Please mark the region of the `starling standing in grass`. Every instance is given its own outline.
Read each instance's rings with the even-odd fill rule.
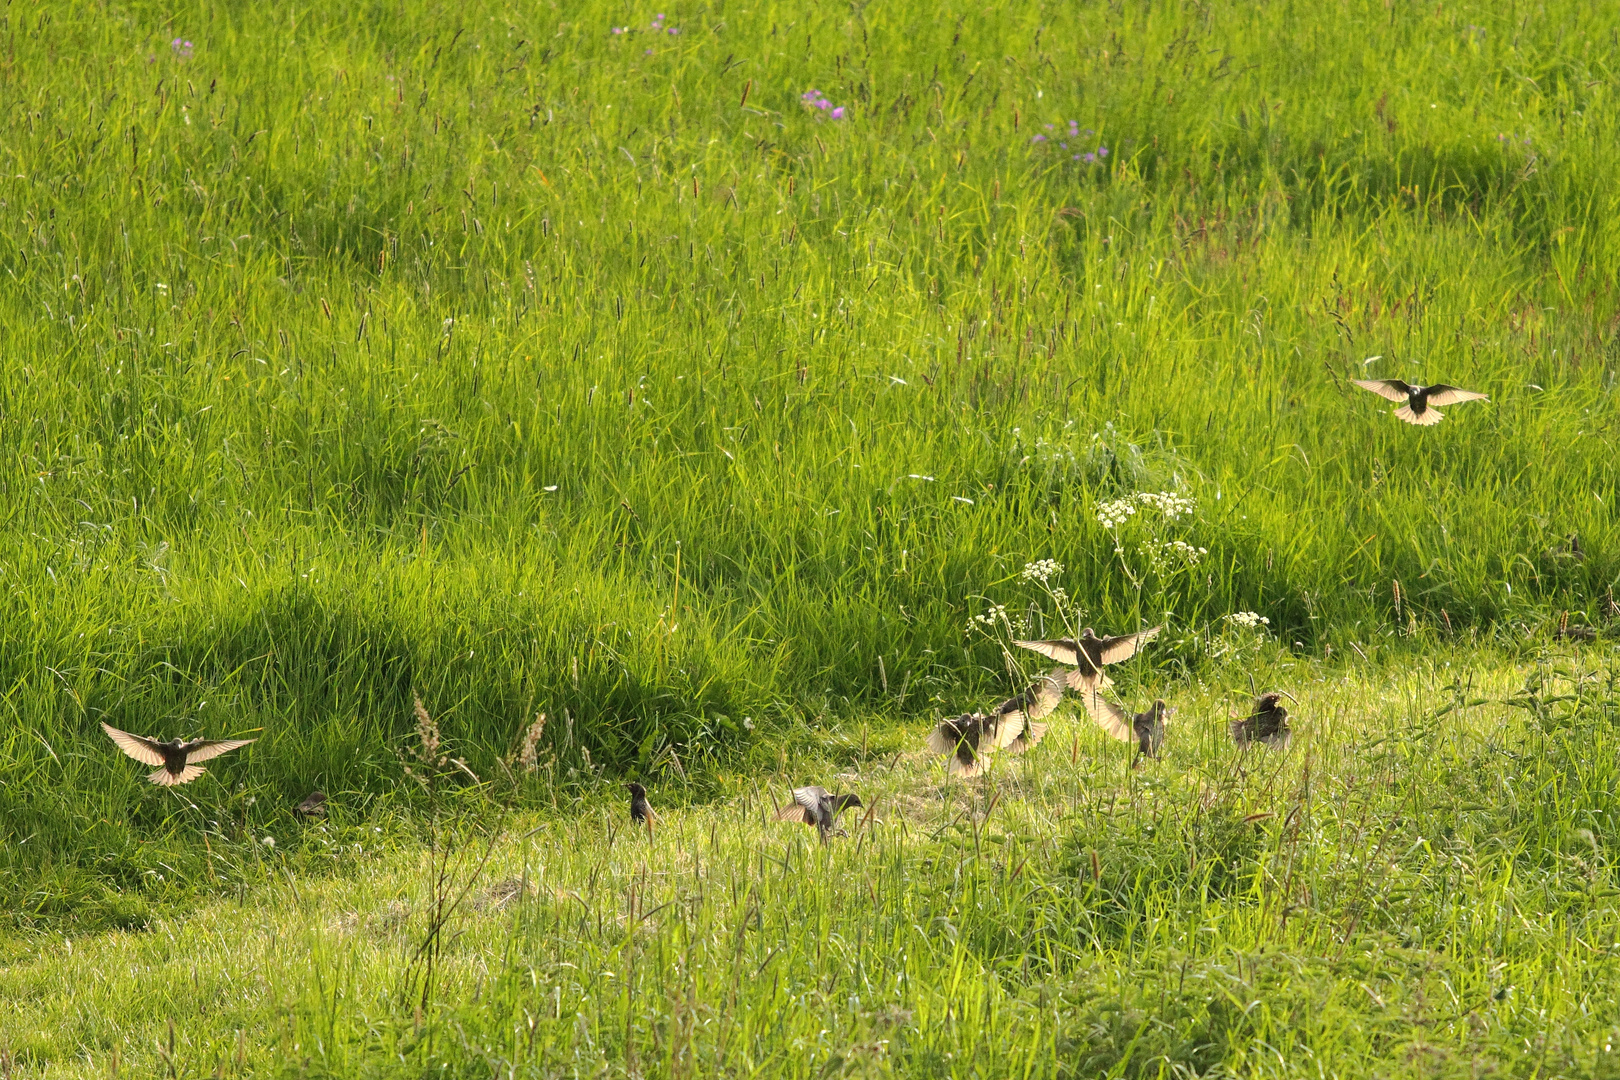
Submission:
[[[234,740],[197,739],[186,742],[176,739],[162,742],[122,731],[102,722],[101,727],[125,754],[141,763],[159,767],[148,776],[150,782],[162,786],[174,786],[188,783],[203,775],[205,769],[194,763],[211,759],[251,743],[256,739]]]
[[[836,795],[831,795],[819,785],[793,789],[794,802],[779,809],[775,815],[777,820],[796,821],[815,826],[823,843],[833,834],[837,816],[848,807],[860,807],[864,804],[857,795],[851,793]],[[836,835],[845,835],[842,829],[838,829]]]
[[[1250,716],[1233,720],[1231,731],[1235,742],[1241,748],[1245,748],[1256,742],[1280,749],[1288,747],[1291,737],[1291,731],[1288,721],[1288,710],[1281,702],[1282,697],[1289,696],[1282,692],[1266,692],[1255,699]]]
[[[953,755],[947,769],[953,774],[971,777],[982,773],[986,757],[1000,748],[1018,754],[1039,742],[1046,732],[1047,725],[1034,722],[1052,712],[1061,701],[1064,685],[1062,669],[1054,669],[1051,673],[1038,677],[1022,694],[1002,702],[989,713],[970,713],[943,720],[929,736],[927,746],[933,753]]]
[[[299,804],[294,809],[295,814],[301,817],[308,818],[325,816],[327,797],[325,793],[317,789],[313,791]]]
[[[656,815],[651,808],[646,795],[646,790],[642,784],[633,782],[626,785],[631,795],[630,814],[632,821],[646,827],[650,841],[652,839]]]
[[[1163,627],[1155,627],[1132,634],[1098,638],[1091,627],[1086,627],[1078,641],[1070,639],[1015,641],[1015,645],[1035,651],[1073,669],[1066,673],[1068,685],[1081,693],[1086,709],[1098,723],[1108,727],[1101,709],[1099,691],[1111,684],[1103,670],[1107,665],[1119,663],[1132,658],[1142,646],[1156,637]]]
[[[1135,741],[1138,750],[1132,764],[1133,769],[1144,756],[1158,760],[1163,745],[1166,727],[1175,710],[1168,707],[1162,699],[1156,699],[1149,710],[1132,716],[1120,706],[1099,695],[1095,696],[1099,706],[1096,716],[1100,725],[1111,735],[1123,741]]]
[[[1425,386],[1412,385],[1398,379],[1352,380],[1355,385],[1401,405],[1393,415],[1408,423],[1420,426],[1431,426],[1440,422],[1443,416],[1436,407],[1476,400],[1486,400],[1487,395],[1444,384]]]

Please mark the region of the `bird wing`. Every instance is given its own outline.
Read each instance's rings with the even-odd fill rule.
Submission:
[[[1019,711],[1029,720],[1040,719],[1053,711],[1061,701],[1065,684],[1070,673],[1062,668],[1055,668],[1049,673],[1040,676],[1019,695],[1003,702],[993,710],[995,715],[1006,715]]]
[[[1100,639],[1098,643],[1101,663],[1107,665],[1121,662],[1134,656],[1141,646],[1153,640],[1162,630],[1162,625],[1132,634]]]
[[[828,792],[820,786],[807,786],[801,788],[793,789],[792,793],[797,804],[813,815],[819,817],[828,800]]]
[[[813,824],[816,819],[811,812],[798,803],[794,802],[778,809],[775,815],[775,819],[781,821],[792,821]]]
[[[1109,735],[1118,740],[1126,742],[1134,741],[1134,732],[1131,718],[1121,707],[1098,694],[1093,693],[1086,699],[1087,709],[1095,722]]]
[[[164,756],[154,740],[129,733],[112,727],[103,721],[101,725],[106,733],[125,754],[133,759],[146,765],[159,766],[164,765]]]
[[[1018,739],[1025,727],[1027,717],[1020,710],[994,717],[989,723],[991,736],[987,749],[998,748],[1005,748]]]
[[[1457,387],[1445,384],[1438,384],[1429,388],[1426,397],[1427,403],[1431,406],[1447,406],[1459,403],[1476,400],[1487,400],[1487,394],[1468,391]]]
[[[255,739],[235,740],[210,740],[200,739],[184,743],[181,748],[187,754],[187,761],[193,763],[209,760],[256,741]]]
[[[1020,754],[1039,743],[1044,737],[1047,732],[1049,725],[1042,723],[1030,723],[1026,724],[1021,734],[1006,747],[1009,754]]]
[[[955,752],[960,744],[967,742],[970,749],[976,745],[978,738],[977,717],[972,714],[964,714],[963,716],[942,720],[928,736],[927,747],[931,752],[942,755]]]
[[[1407,399],[1410,389],[1410,385],[1399,379],[1388,379],[1386,380],[1352,380],[1353,384],[1361,388],[1372,392],[1390,401],[1404,403]]]
[[[1014,641],[1014,645],[1037,652],[1062,664],[1073,666],[1079,663],[1079,647],[1076,641],[1068,639]]]

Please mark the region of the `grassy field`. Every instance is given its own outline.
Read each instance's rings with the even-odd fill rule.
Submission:
[[[1620,205],[1613,12],[1582,4],[730,5],[637,8],[401,0],[391,5],[37,4],[0,13],[0,897],[9,913],[0,994],[27,1032],[0,1019],[0,1059],[30,1071],[105,1070],[112,1046],[150,1072],[167,1008],[181,1025],[171,1072],[242,1062],[256,1071],[504,1073],[514,1018],[533,1017],[518,1074],[752,1072],[1069,1073],[1422,1074],[1434,1046],[1450,1068],[1606,1076],[1612,932],[1608,646],[1547,673],[1554,625],[1607,625],[1614,608]],[[907,756],[928,719],[1002,697],[1019,676],[1008,638],[1084,624],[1168,627],[1120,685],[1182,709],[1169,762],[1135,778],[1088,733],[989,784],[951,790]],[[445,960],[454,986],[417,1020],[401,981],[437,805],[403,775],[418,692],[483,788],[446,797],[463,827],[500,833],[487,877],[528,873],[539,894],[469,927]],[[757,820],[762,790],[817,763],[894,797],[851,843],[787,854]],[[1311,684],[1307,749],[1240,767],[1219,736],[1249,672]],[[99,734],[98,721],[150,734],[257,734],[196,785],[160,793]],[[223,927],[249,910],[263,980],[238,986],[221,936],[184,973],[219,1002],[176,1013],[184,927]],[[1491,396],[1419,431],[1348,378],[1453,381]],[[649,853],[603,832],[628,775],[686,808]],[[135,1015],[57,1017],[45,990],[82,983],[85,957],[154,968],[106,990]],[[716,989],[778,945],[799,982],[762,967],[738,1001]],[[289,808],[315,786],[335,795],[326,834],[294,822]],[[533,775],[505,764],[537,712],[549,717]],[[1045,588],[1021,572],[1043,558],[1064,566]],[[683,899],[627,929],[618,916]],[[561,986],[548,1014],[526,993]],[[1212,893],[1199,865],[1231,868]]]

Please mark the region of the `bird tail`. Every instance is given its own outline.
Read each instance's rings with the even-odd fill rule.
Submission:
[[[985,767],[985,758],[977,757],[970,762],[963,763],[959,758],[953,757],[948,765],[948,772],[953,775],[957,775],[967,778],[975,777],[981,774]]]
[[[1416,413],[1406,404],[1395,410],[1395,416],[1411,424],[1419,426],[1432,426],[1440,422],[1443,416],[1439,410],[1431,406],[1426,408],[1422,413]]]
[[[162,767],[149,774],[149,781],[155,785],[164,786],[176,786],[188,783],[203,775],[206,770],[203,766],[188,765],[178,774],[174,774]]]

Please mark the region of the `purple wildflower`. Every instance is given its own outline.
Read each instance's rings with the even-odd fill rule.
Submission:
[[[679,28],[675,27],[669,27],[666,32],[670,35],[678,35],[680,32]]]
[[[1088,164],[1093,163],[1097,160],[1096,153],[1088,152],[1081,156],[1081,160]]]
[[[1109,149],[1105,146],[1100,146],[1097,151],[1097,155],[1100,157],[1106,157],[1109,153]]]
[[[171,43],[171,48],[176,57],[183,61],[190,59],[193,53],[193,42],[189,40],[176,37]]]
[[[1043,134],[1037,134],[1031,138],[1031,143],[1037,143],[1047,141],[1047,136]]]
[[[830,113],[831,118],[835,120],[842,120],[845,115],[845,111],[844,107],[840,106],[832,109]]]
[[[611,33],[615,35],[621,35],[628,32],[628,27],[616,27],[611,27]]]

